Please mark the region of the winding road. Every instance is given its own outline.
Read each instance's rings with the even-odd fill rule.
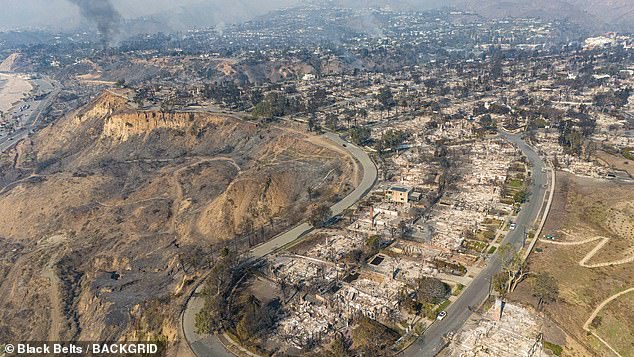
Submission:
[[[405,356],[434,356],[445,347],[444,336],[451,331],[455,331],[462,326],[472,313],[468,307],[480,305],[488,296],[491,278],[501,269],[501,263],[495,254],[482,271],[447,310],[448,314],[444,320],[433,323],[423,336],[401,354]],[[528,229],[533,225],[539,214],[545,197],[547,180],[546,165],[539,155],[517,135],[501,133],[504,138],[518,146],[532,166],[532,181],[530,187],[530,199],[522,208],[516,220],[517,229],[509,232],[502,243],[510,243],[519,250],[524,245],[524,228]],[[231,353],[227,352],[217,336],[203,336],[196,334],[194,325],[195,315],[202,307],[203,301],[195,295],[190,300],[182,316],[182,327],[186,340],[194,354],[199,357],[208,356],[231,357]],[[371,189],[377,177],[377,170],[368,155],[361,149],[342,140],[336,135],[328,133],[324,136],[345,148],[362,164],[364,173],[361,184],[345,198],[332,207],[333,214],[338,214],[355,203]],[[278,236],[270,241],[252,249],[251,254],[256,258],[265,256],[308,233],[314,228],[304,223]]]
[[[204,303],[203,299],[197,296],[204,289],[201,283],[188,301],[185,309],[181,317],[181,326],[185,341],[195,356],[202,357],[212,356],[217,357],[230,357],[234,355],[227,351],[217,336],[213,335],[200,335],[196,333],[195,324],[195,315],[202,307]],[[333,215],[339,214],[356,203],[370,191],[376,182],[378,175],[376,166],[364,150],[341,139],[338,135],[329,132],[322,135],[328,139],[350,153],[360,164],[363,170],[363,176],[360,184],[349,194],[331,207]],[[253,258],[261,258],[300,238],[314,229],[309,223],[303,223],[279,235],[267,242],[253,248],[250,252]]]
[[[444,336],[450,332],[459,329],[472,314],[469,307],[478,306],[489,296],[490,282],[494,274],[501,270],[501,263],[497,255],[493,255],[485,267],[447,310],[447,316],[441,321],[434,322],[420,338],[400,355],[421,357],[434,356],[440,352],[445,346]],[[513,144],[517,145],[526,157],[532,166],[532,182],[529,188],[530,192],[530,200],[523,207],[516,220],[517,228],[509,233],[502,242],[512,244],[516,249],[520,249],[524,241],[524,228],[529,229],[538,217],[546,192],[547,174],[542,170],[546,168],[545,163],[537,153],[522,140],[521,136],[502,132],[499,134]]]

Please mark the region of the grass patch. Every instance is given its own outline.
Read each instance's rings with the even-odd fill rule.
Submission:
[[[515,189],[521,189],[523,186],[523,181],[518,179],[511,179],[507,182],[507,186],[510,188]]]
[[[486,242],[475,240],[465,240],[462,245],[466,248],[477,252],[483,252],[486,248],[488,244]]]
[[[451,301],[450,300],[446,300],[438,306],[435,311],[436,316],[442,311],[444,311],[451,303]]]
[[[631,337],[634,330],[629,322],[634,315],[631,311],[631,305],[634,298],[630,295],[625,295],[607,305],[603,311],[592,322],[592,326],[596,329],[596,333],[604,339],[609,344],[623,356],[632,356],[634,352],[634,346],[631,342]]]
[[[430,320],[435,320],[440,312],[445,310],[451,303],[451,301],[447,300],[446,300],[436,307],[432,304],[426,303],[428,304],[424,304],[423,311],[424,316]]]
[[[557,356],[561,356],[561,355],[563,351],[563,347],[553,343],[546,341],[544,341],[544,348],[545,348],[551,351]]]
[[[489,226],[498,227],[502,224],[503,220],[502,222],[501,220],[489,217],[488,217],[486,218],[485,218],[482,224],[485,225]]]
[[[497,247],[495,246],[491,246],[489,249],[488,254],[492,254],[496,252],[495,251],[497,250]]]
[[[629,160],[634,160],[634,149],[630,148],[625,148],[627,149],[623,149],[622,152],[623,157],[624,157]]]
[[[414,326],[414,332],[416,335],[420,335],[426,330],[427,326],[427,323],[423,320]]]
[[[492,230],[486,229],[484,230],[478,230],[476,233],[476,240],[483,242],[488,242],[494,239],[496,235],[496,232]]]

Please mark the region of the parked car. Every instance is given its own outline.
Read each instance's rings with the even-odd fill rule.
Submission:
[[[446,311],[442,311],[438,314],[437,319],[438,321],[442,320],[446,317],[447,313]]]
[[[516,229],[516,225],[515,223],[511,223],[509,227],[511,229],[509,230],[514,230]]]

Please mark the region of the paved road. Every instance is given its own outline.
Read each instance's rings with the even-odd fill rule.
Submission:
[[[203,307],[203,299],[195,296],[203,290],[201,284],[194,295],[188,302],[182,317],[182,327],[186,340],[197,357],[209,356],[218,357],[229,357],[233,355],[225,350],[217,336],[206,336],[195,334],[195,315]],[[327,132],[324,136],[348,151],[359,161],[363,169],[363,177],[361,183],[353,191],[340,201],[333,205],[331,209],[334,215],[339,214],[357,202],[368,193],[376,181],[378,174],[376,167],[368,155],[360,148],[341,139],[338,135]],[[314,228],[307,223],[303,223],[263,244],[252,248],[251,253],[254,258],[261,258],[273,252],[279,248],[298,239]]]
[[[423,336],[405,351],[401,355],[422,357],[433,356],[440,352],[444,346],[443,338],[448,332],[457,330],[462,326],[472,313],[468,306],[478,307],[488,296],[492,276],[501,269],[501,263],[495,254],[489,261],[482,271],[463,292],[459,297],[447,310],[447,317],[441,321],[434,322]],[[524,228],[530,228],[535,221],[540,211],[546,192],[547,174],[541,171],[546,165],[539,155],[522,140],[520,136],[504,133],[500,134],[508,140],[517,145],[527,157],[529,161],[533,166],[532,170],[533,180],[529,188],[530,192],[529,202],[524,205],[516,220],[517,228],[506,236],[504,242],[509,243],[518,248],[523,245],[524,237]]]
[[[21,128],[15,131],[7,136],[0,138],[0,153],[4,152],[20,141],[28,137],[30,131],[36,129],[41,115],[50,105],[60,92],[60,89],[55,87],[48,79],[34,79],[35,84],[39,86],[39,92],[42,93],[51,92],[43,100],[35,102],[26,101],[26,103],[32,106],[22,114],[27,118],[21,122]]]
[[[374,164],[367,154],[360,148],[344,141],[337,135],[331,133],[327,133],[323,135],[333,142],[346,149],[360,162],[363,169],[363,177],[361,182],[357,188],[340,201],[333,205],[331,208],[333,215],[338,215],[361,199],[371,188],[374,184],[377,178],[377,170]],[[292,242],[313,229],[311,225],[306,222],[267,242],[253,248],[251,252],[254,258],[259,258],[267,255],[279,248],[287,244]]]

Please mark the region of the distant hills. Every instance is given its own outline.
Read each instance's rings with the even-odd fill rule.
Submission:
[[[453,6],[475,12],[486,17],[539,17],[549,19],[566,19],[572,22],[586,27],[591,30],[600,31],[611,31],[634,32],[634,1],[630,0],[533,0],[529,1],[523,0],[452,0]]]
[[[611,31],[634,32],[634,0],[395,0],[391,1],[383,0],[327,0],[335,4],[356,8],[361,7],[382,7],[397,10],[411,9],[424,10],[446,7],[472,11],[482,16],[490,18],[511,17],[536,17],[548,19],[566,19],[576,24],[582,25],[590,30],[599,31]]]
[[[177,0],[140,0],[132,2],[125,0],[111,0],[126,21],[120,31],[121,36],[133,34],[180,31],[192,28],[215,27],[222,29],[224,25],[243,22],[281,8],[305,5],[312,2],[326,3],[335,6],[357,8],[386,8],[394,10],[428,10],[438,8],[448,8],[471,11],[488,18],[512,17],[538,17],[548,19],[566,19],[573,23],[581,25],[593,32],[613,31],[622,32],[634,32],[634,0],[269,0],[265,1],[253,0]],[[7,4],[0,13],[0,31],[19,28],[33,30],[41,26],[57,29],[66,29],[85,28],[87,24],[81,22],[77,9],[65,0],[51,0],[43,3],[38,0],[24,0],[19,4]],[[38,37],[23,39],[28,42],[41,41]]]
[[[302,4],[297,0],[269,0],[265,1],[243,0],[226,1],[222,0],[202,0],[198,1],[190,1],[184,5],[178,5],[179,2],[175,1],[173,6],[165,10],[133,20],[128,20],[129,24],[135,24],[134,32],[157,32],[151,26],[159,27],[162,31],[175,31],[193,28],[200,28],[217,26],[221,28],[225,25],[247,21],[277,9]],[[143,22],[150,27],[146,29],[142,27]]]

